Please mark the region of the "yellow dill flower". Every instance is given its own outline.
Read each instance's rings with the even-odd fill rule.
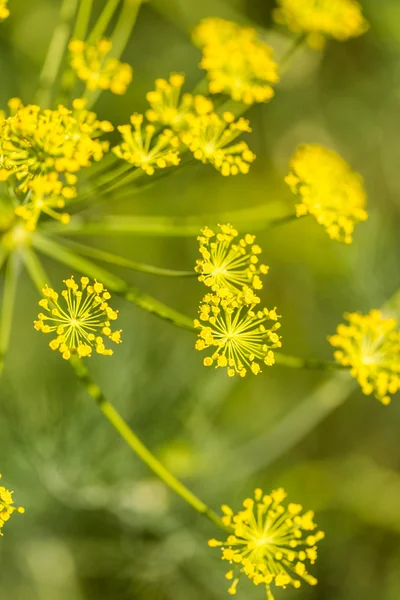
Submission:
[[[289,167],[289,175],[284,179],[292,191],[302,202],[296,206],[297,216],[311,214],[326,230],[331,239],[351,243],[354,225],[367,219],[368,215],[365,209],[366,201],[366,195],[361,175],[351,170],[351,168],[341,156],[334,151],[325,148],[319,145],[301,145],[292,156]]]
[[[293,33],[308,34],[307,40],[312,47],[321,48],[325,42],[325,36],[331,37],[341,41],[364,34],[369,28],[368,23],[362,14],[362,6],[355,0],[278,0],[278,8],[273,11],[273,17],[276,23],[287,26]]]
[[[121,62],[115,58],[108,56],[112,49],[112,41],[108,39],[102,38],[94,45],[89,45],[85,42],[80,40],[73,40],[69,43],[70,59],[70,63],[79,78],[86,83],[87,90],[109,90],[115,94],[121,95],[125,93],[133,77],[133,70],[129,64]]]
[[[26,510],[22,507],[18,507],[14,506],[13,496],[13,492],[8,490],[4,486],[0,486],[0,536],[4,535],[1,531],[4,525],[10,518],[13,513],[16,512],[23,514]],[[0,473],[0,479],[2,476]]]
[[[220,230],[216,235],[213,230],[207,227],[201,230],[201,235],[197,238],[200,244],[201,259],[197,260],[195,270],[200,274],[198,279],[215,292],[224,289],[234,293],[242,290],[244,286],[250,286],[257,290],[262,289],[262,282],[260,276],[268,273],[268,266],[259,263],[259,256],[261,252],[261,247],[254,243],[255,235],[246,234],[241,240],[236,240],[239,232],[229,224],[218,226]]]
[[[13,98],[9,103],[11,116],[0,121],[0,181],[4,181],[14,174],[19,182],[17,190],[27,192],[30,180],[40,175],[55,173],[64,183],[62,194],[67,198],[71,197],[71,189],[76,181],[76,174],[81,168],[90,166],[92,160],[99,161],[108,149],[108,142],[98,141],[97,136],[113,130],[113,126],[107,121],[98,121],[95,113],[85,110],[85,99],[74,99],[72,111],[59,104],[58,110],[42,109],[36,105],[23,105],[19,99]]]
[[[177,166],[180,161],[178,148],[179,146],[179,140],[170,129],[165,129],[155,137],[156,130],[154,125],[146,125],[142,131],[143,116],[137,113],[133,113],[130,119],[133,128],[129,125],[123,125],[118,127],[123,139],[121,144],[113,148],[113,152],[120,158],[125,160],[136,167],[140,167],[146,174],[152,175],[156,168],[164,168],[168,166]]]
[[[95,281],[91,285],[88,277],[82,277],[79,286],[72,277],[64,281],[66,289],[61,292],[63,303],[59,303],[59,294],[47,286],[42,290],[44,298],[39,301],[39,306],[45,310],[47,314],[42,313],[38,314],[38,321],[34,322],[35,329],[44,333],[55,333],[56,337],[48,344],[52,350],[58,350],[66,361],[74,354],[80,357],[90,357],[94,348],[98,354],[109,356],[113,354],[113,350],[105,348],[103,335],[118,345],[121,341],[121,330],[112,331],[109,321],[115,321],[118,317],[118,311],[114,311],[107,303],[111,296],[101,283]]]
[[[241,140],[235,143],[236,138],[242,133],[251,131],[248,120],[240,118],[235,123],[233,114],[227,111],[220,117],[215,112],[194,117],[189,122],[189,129],[181,133],[180,139],[190,150],[196,159],[213,165],[223,176],[236,175],[240,173],[245,174],[249,172],[250,164],[256,159],[255,155],[249,148],[246,142]]]
[[[154,122],[171,127],[175,131],[179,131],[187,126],[187,119],[192,114],[202,115],[213,111],[213,105],[212,101],[201,95],[193,95],[189,93],[181,94],[182,87],[184,83],[185,79],[184,75],[177,73],[171,73],[168,81],[160,78],[155,81],[155,90],[149,91],[146,97],[151,107],[146,113],[146,117],[150,122]]]
[[[267,102],[273,97],[274,91],[271,84],[279,82],[278,66],[272,58],[273,52],[272,48],[260,40],[254,28],[244,27],[232,22],[217,18],[207,18],[200,22],[193,33],[193,42],[201,48],[203,53],[200,67],[207,71],[210,93],[225,93],[231,96],[233,100],[243,102],[249,105],[255,102]]]
[[[275,362],[273,349],[281,347],[280,337],[276,332],[280,327],[276,310],[254,309],[259,300],[250,289],[245,288],[242,295],[230,296],[222,298],[218,295],[206,294],[199,309],[199,319],[194,320],[194,327],[200,330],[195,347],[199,352],[211,348],[212,354],[204,359],[204,366],[226,367],[229,377],[238,374],[244,378],[249,369],[254,375],[261,372],[260,361],[269,367]]]
[[[340,364],[350,368],[350,373],[358,382],[364,394],[372,394],[381,402],[386,405],[390,403],[390,394],[395,394],[400,388],[400,331],[397,320],[393,318],[385,318],[379,310],[371,310],[366,316],[359,313],[345,313],[344,317],[349,323],[338,325],[336,334],[327,338],[331,345],[335,348],[334,357]]]
[[[9,16],[10,12],[8,8],[7,9],[8,0],[0,0],[0,21],[5,19]]]
[[[18,205],[15,209],[15,214],[26,221],[26,228],[31,231],[34,231],[41,214],[44,213],[50,217],[58,220],[65,224],[69,223],[70,219],[69,213],[57,212],[57,209],[61,209],[65,207],[65,194],[66,190],[70,191],[71,195],[75,195],[71,188],[64,188],[64,196],[62,195],[63,189],[63,183],[57,177],[57,173],[50,173],[49,175],[31,180],[28,185],[28,191],[22,204]]]
[[[289,585],[299,589],[302,580],[311,585],[317,585],[317,580],[306,571],[306,563],[314,564],[317,558],[317,542],[324,538],[324,533],[316,530],[316,525],[313,521],[314,515],[312,511],[303,512],[303,506],[291,503],[284,507],[282,503],[287,495],[282,488],[273,491],[268,495],[263,495],[263,491],[258,488],[254,491],[254,499],[248,497],[243,503],[244,509],[235,514],[229,506],[223,504],[222,509],[223,515],[222,520],[225,525],[232,528],[233,532],[224,542],[212,539],[207,543],[211,547],[221,547],[222,559],[228,561],[232,566],[225,577],[232,582],[228,592],[235,596],[239,578],[244,574],[256,585],[265,585],[267,600],[275,600],[271,590],[271,585],[284,588]]]

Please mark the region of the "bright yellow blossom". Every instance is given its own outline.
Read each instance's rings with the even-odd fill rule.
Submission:
[[[73,195],[77,172],[82,168],[90,166],[92,160],[99,161],[108,149],[108,142],[102,142],[97,139],[100,134],[114,130],[110,122],[97,120],[95,113],[87,111],[84,107],[86,102],[80,98],[73,101],[73,112],[60,104],[57,110],[43,109],[36,105],[23,105],[19,99],[13,98],[9,102],[11,116],[0,121],[0,181],[4,181],[14,174],[19,183],[17,191],[28,192],[30,181],[37,176],[55,173],[64,184],[62,193],[67,199]]]
[[[282,488],[273,491],[268,495],[263,495],[263,491],[258,488],[254,491],[254,498],[248,498],[243,501],[243,509],[236,514],[227,504],[222,506],[223,515],[222,520],[226,527],[232,527],[232,534],[223,542],[212,538],[208,543],[210,547],[221,547],[222,559],[228,561],[232,566],[225,577],[232,582],[228,591],[231,595],[235,595],[240,576],[245,575],[256,585],[262,584],[266,590],[267,600],[274,600],[271,585],[284,588],[289,585],[299,589],[302,580],[311,585],[317,585],[317,580],[307,572],[306,563],[314,564],[317,558],[317,542],[324,538],[324,533],[316,530],[316,525],[313,521],[314,515],[312,511],[303,512],[303,506],[291,503],[284,507],[282,503],[287,495]]]
[[[22,507],[13,506],[13,492],[8,490],[4,486],[0,486],[0,536],[3,536],[2,529],[4,525],[10,518],[13,513],[16,512],[23,514],[26,510]],[[2,477],[0,473],[0,478]]]
[[[281,347],[280,337],[276,332],[280,327],[276,310],[256,309],[256,305],[260,301],[250,289],[245,288],[242,294],[234,295],[222,298],[218,295],[206,294],[199,309],[199,319],[194,320],[194,327],[200,330],[195,348],[200,351],[210,349],[213,353],[204,359],[203,365],[227,368],[228,375],[233,376],[237,374],[244,377],[249,370],[255,375],[261,372],[260,362],[268,366],[273,365],[275,361],[273,349]]]
[[[249,172],[250,164],[256,159],[255,155],[249,148],[246,142],[242,140],[235,142],[236,138],[242,133],[251,131],[248,120],[240,117],[236,122],[233,113],[225,112],[221,117],[213,113],[193,117],[190,121],[189,129],[181,133],[180,139],[190,150],[196,159],[213,165],[223,176],[236,175],[240,173],[245,174]]]
[[[222,289],[236,294],[242,291],[244,286],[249,286],[259,291],[262,287],[260,276],[268,273],[268,266],[259,263],[259,256],[262,249],[255,243],[255,235],[246,234],[241,240],[236,240],[239,232],[229,224],[218,226],[220,231],[216,233],[208,227],[201,230],[201,235],[197,238],[200,244],[201,259],[197,260],[195,270],[200,274],[198,279],[217,293]]]
[[[142,131],[143,116],[134,112],[130,119],[133,128],[129,125],[124,125],[117,127],[123,138],[123,142],[119,145],[113,148],[113,152],[120,158],[132,164],[136,167],[140,167],[146,174],[152,175],[156,168],[164,168],[168,166],[177,166],[180,161],[178,148],[179,146],[179,138],[169,129],[163,130],[159,135],[155,136],[156,128],[152,125],[146,125]]]
[[[289,174],[285,179],[292,191],[302,202],[296,206],[297,216],[311,214],[326,230],[331,239],[351,243],[354,225],[367,219],[368,215],[365,209],[366,201],[366,195],[361,175],[351,170],[351,168],[341,156],[334,151],[315,144],[316,145],[301,145],[290,159]]]
[[[201,95],[193,95],[189,93],[181,94],[181,90],[185,80],[184,75],[177,73],[171,73],[168,81],[160,78],[155,81],[155,90],[149,91],[146,97],[151,107],[146,113],[147,119],[151,122],[157,123],[171,127],[175,131],[179,131],[187,127],[188,119],[193,114],[198,115],[207,114],[213,111],[213,105],[212,101]]]
[[[70,190],[72,196],[74,193],[70,188],[63,188],[63,184],[57,177],[57,173],[50,173],[49,175],[33,179],[29,182],[26,196],[23,202],[15,208],[15,214],[25,220],[27,229],[31,231],[34,231],[41,214],[43,213],[66,224],[70,222],[70,215],[64,212],[58,212],[57,209],[61,209],[65,207],[65,198],[66,190]]]
[[[112,49],[112,41],[108,39],[102,38],[94,45],[89,45],[85,42],[80,40],[72,40],[69,44],[69,50],[71,55],[70,62],[73,69],[79,78],[85,82],[88,90],[105,90],[109,89],[115,94],[121,95],[125,93],[133,77],[133,72],[131,66],[126,63],[121,63],[118,59],[108,56]]]
[[[118,311],[114,311],[107,303],[111,296],[101,283],[95,281],[92,285],[87,277],[82,277],[79,286],[72,277],[64,281],[66,289],[61,292],[63,303],[59,303],[59,294],[47,286],[42,290],[44,298],[39,301],[39,306],[45,310],[46,314],[42,313],[38,314],[38,321],[34,322],[35,329],[44,333],[55,333],[56,337],[49,343],[50,349],[59,351],[67,361],[73,354],[79,357],[90,357],[94,348],[98,354],[109,356],[113,354],[113,350],[105,348],[103,335],[118,345],[121,341],[121,330],[112,331],[109,321],[115,321],[118,317]]]
[[[337,328],[337,332],[328,338],[331,345],[335,348],[334,358],[342,365],[350,368],[351,375],[356,378],[364,394],[372,394],[381,402],[386,405],[390,403],[390,394],[395,394],[400,388],[400,331],[398,321],[393,318],[385,318],[379,310],[371,310],[366,316],[359,313],[345,313],[344,316],[349,324],[340,324]]]
[[[9,16],[10,12],[8,8],[7,9],[8,0],[0,0],[0,21],[4,20],[5,19]]]
[[[273,52],[272,48],[260,40],[256,30],[250,27],[244,27],[232,22],[217,18],[207,18],[200,22],[193,33],[193,42],[201,48],[203,53],[200,67],[207,71],[210,93],[225,93],[231,96],[233,100],[243,102],[249,105],[255,102],[267,102],[274,96],[272,85],[279,81],[278,66],[272,58]]]
[[[295,33],[302,34],[307,34],[307,40],[312,47],[319,48],[323,47],[326,36],[342,41],[365,34],[369,26],[362,13],[362,8],[357,0],[278,0],[278,8],[274,10],[273,15],[275,22],[286,26]]]

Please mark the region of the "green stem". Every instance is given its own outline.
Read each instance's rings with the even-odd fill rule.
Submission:
[[[90,34],[87,39],[87,43],[90,45],[94,44],[102,37],[118,6],[121,0],[108,0],[104,8],[94,26]]]
[[[20,268],[20,257],[18,252],[13,252],[9,255],[5,270],[4,283],[0,316],[0,376],[4,366],[4,359],[8,349],[13,321],[13,316],[15,303],[17,284]]]
[[[275,355],[276,364],[282,366],[293,368],[305,369],[328,370],[344,370],[347,368],[333,361],[323,361],[318,359],[308,358],[303,358],[282,354],[278,351]]]
[[[306,34],[301,34],[291,43],[287,50],[281,58],[279,62],[279,68],[280,74],[285,73],[289,65],[292,58],[297,52],[304,44],[306,40]]]
[[[98,407],[105,417],[131,449],[148,467],[152,471],[171,489],[195,510],[207,518],[215,525],[225,530],[230,531],[222,522],[218,515],[194,494],[169,471],[163,465],[144,444],[133,431],[109,401],[105,397],[100,388],[91,377],[87,368],[82,359],[72,356],[69,362],[79,380],[88,393],[95,401]]]
[[[54,31],[39,79],[39,88],[36,95],[37,102],[42,108],[46,108],[50,106],[53,87],[60,69],[70,35],[71,23],[74,17],[78,4],[79,0],[63,0],[60,13],[60,20]]]
[[[89,23],[92,8],[93,0],[81,0],[73,34],[73,39],[83,40],[85,39],[87,30]]]

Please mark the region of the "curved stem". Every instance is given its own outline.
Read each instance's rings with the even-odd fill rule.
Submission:
[[[206,517],[215,525],[225,530],[231,531],[231,529],[226,527],[222,522],[218,515],[193,493],[168,470],[145,445],[134,432],[110,402],[105,397],[97,383],[92,379],[86,366],[82,359],[72,356],[69,362],[77,377],[88,393],[95,401],[100,410],[109,422],[136,455],[171,489],[195,510]]]

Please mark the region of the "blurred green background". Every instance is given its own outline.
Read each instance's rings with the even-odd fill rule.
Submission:
[[[175,474],[216,510],[226,502],[237,508],[256,485],[268,490],[284,485],[292,500],[314,510],[327,538],[320,544],[320,558],[312,570],[320,581],[318,587],[277,591],[277,598],[304,600],[398,600],[400,596],[400,462],[398,397],[388,409],[362,394],[347,376],[292,370],[277,366],[243,380],[202,366],[202,355],[193,349],[194,336],[117,299],[124,341],[111,360],[96,356],[90,362],[90,370],[131,425]],[[75,380],[69,367],[31,326],[37,312],[37,295],[26,275],[20,282],[11,347],[0,389],[0,471],[27,513],[8,524],[0,544],[0,597],[14,600],[214,600],[227,597],[226,567],[216,550],[208,549],[205,541],[219,533],[156,480],[119,439]],[[255,219],[291,212],[294,200],[283,181],[289,157],[299,142],[318,142],[336,149],[364,176],[369,198],[369,221],[357,227],[352,247],[332,242],[312,218],[257,233],[265,261],[271,268],[261,296],[267,307],[279,307],[285,353],[331,359],[326,336],[334,331],[344,312],[380,307],[400,286],[400,59],[400,5],[398,0],[366,0],[362,3],[372,29],[362,38],[343,43],[330,42],[322,54],[306,48],[297,54],[270,104],[254,107],[247,113],[254,130],[247,141],[258,157],[248,176],[224,178],[210,166],[197,164],[141,193],[120,199],[110,198],[91,212],[138,215],[199,215],[225,211],[248,210]],[[197,66],[201,54],[190,43],[189,30],[204,16],[218,16],[258,26],[280,57],[290,42],[289,33],[268,30],[273,2],[265,0],[154,0],[144,4],[124,58],[134,67],[135,79],[124,98],[105,92],[95,108],[102,117],[122,125],[132,112],[146,109],[145,95],[156,78],[178,70],[186,73],[188,92],[203,77]],[[10,0],[11,17],[0,26],[0,106],[15,95],[30,103],[61,3],[54,0]],[[127,236],[88,238],[88,242],[143,262],[178,269],[191,269],[197,255],[196,238]],[[120,272],[136,286],[188,315],[195,316],[203,288],[195,279],[175,280]],[[237,598],[263,598],[263,590],[243,580]],[[72,272],[48,260],[44,263],[54,281],[61,281]],[[240,214],[233,224],[241,231]],[[104,4],[95,0],[96,11]]]

